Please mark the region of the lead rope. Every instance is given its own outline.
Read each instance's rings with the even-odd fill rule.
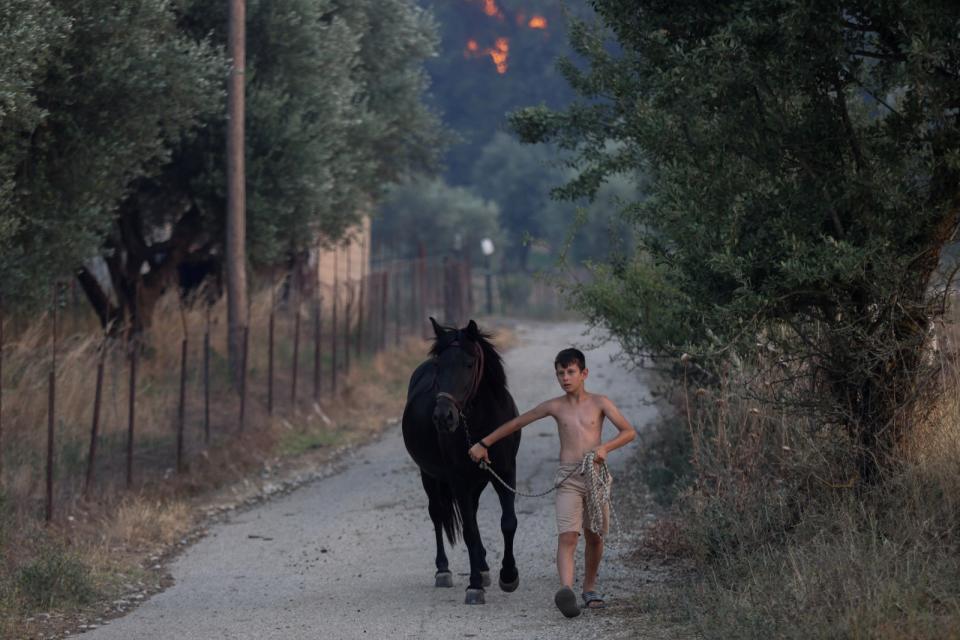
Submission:
[[[595,451],[590,451],[585,454],[578,467],[575,467],[559,481],[555,481],[553,486],[545,491],[538,493],[529,493],[523,492],[512,486],[497,474],[492,467],[481,459],[479,466],[488,472],[505,488],[518,496],[530,498],[536,498],[543,497],[555,491],[576,472],[587,476],[587,499],[586,504],[590,530],[598,532],[603,530],[603,512],[602,507],[606,503],[609,509],[610,518],[619,533],[620,527],[611,499],[612,477],[605,462],[594,464]],[[473,446],[467,422],[466,412],[462,411],[460,415],[468,450]]]

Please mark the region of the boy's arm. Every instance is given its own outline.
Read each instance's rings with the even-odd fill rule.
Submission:
[[[609,398],[603,396],[601,400],[601,407],[603,414],[619,431],[618,435],[606,443],[601,444],[595,451],[596,455],[595,462],[604,462],[608,453],[629,443],[636,437],[636,431]]]
[[[501,439],[537,420],[550,415],[550,401],[547,401],[503,424],[472,446],[468,452],[469,457],[476,462],[483,460],[489,462],[488,448]]]

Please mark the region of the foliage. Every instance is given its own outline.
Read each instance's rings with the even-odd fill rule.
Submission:
[[[578,289],[580,302],[595,322],[611,327],[632,355],[693,353],[714,375],[722,363],[734,364],[757,346],[780,356],[771,361],[785,379],[806,379],[797,395],[786,397],[783,384],[749,390],[770,400],[795,402],[828,424],[844,426],[863,450],[860,471],[869,475],[901,436],[908,410],[923,395],[927,374],[921,354],[930,318],[939,313],[942,290],[935,273],[943,246],[952,237],[958,221],[960,65],[960,6],[933,0],[903,4],[848,1],[814,7],[796,0],[715,3],[593,0],[603,27],[578,23],[573,30],[574,49],[590,61],[586,71],[566,62],[565,73],[584,100],[559,113],[535,106],[515,115],[512,123],[526,141],[552,141],[576,153],[581,173],[562,190],[565,197],[591,196],[609,176],[632,170],[649,174],[649,198],[627,209],[638,239],[633,261],[597,269],[598,281]]]
[[[135,0],[120,7],[103,0],[21,2],[17,0],[0,7],[0,36],[5,54],[0,70],[3,90],[0,106],[0,255],[0,292],[11,305],[49,294],[52,279],[66,277],[86,258],[93,256],[131,182],[154,171],[169,158],[169,146],[182,136],[216,95],[216,56],[208,43],[187,39],[178,30],[169,0]]]
[[[383,204],[383,210],[374,227],[374,243],[383,243],[389,240],[390,246],[403,257],[417,256],[421,241],[428,255],[445,255],[455,251],[457,243],[477,258],[480,254],[480,243],[483,238],[491,238],[496,246],[502,245],[498,222],[499,210],[496,204],[481,198],[467,188],[451,186],[439,179],[417,179],[397,185],[390,190]]]
[[[422,103],[427,80],[420,66],[435,47],[435,27],[429,15],[408,0],[354,2],[289,0],[282,2],[249,2],[247,36],[247,222],[250,260],[257,265],[295,262],[322,239],[335,241],[370,208],[385,183],[397,180],[412,171],[432,171],[445,136],[437,119]],[[201,126],[173,147],[171,160],[156,173],[134,183],[106,242],[105,268],[110,278],[99,277],[92,266],[81,272],[81,282],[105,324],[140,327],[148,323],[157,298],[188,269],[202,276],[219,271],[225,216],[225,112],[220,108],[204,113]],[[221,50],[226,47],[227,5],[193,1],[180,3],[179,27],[194,40],[208,38]]]
[[[17,589],[28,605],[36,609],[61,608],[87,604],[93,600],[96,594],[89,569],[76,557],[55,544],[48,542],[39,552],[38,557],[17,572]]]

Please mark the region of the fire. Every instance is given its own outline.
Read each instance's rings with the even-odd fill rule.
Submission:
[[[545,17],[538,15],[534,15],[529,21],[527,26],[532,29],[547,29],[547,21]]]
[[[505,74],[508,68],[509,46],[509,42],[507,38],[500,37],[496,40],[494,49],[490,52],[490,56],[494,63],[499,74]]]
[[[485,14],[490,17],[495,17],[499,19],[504,19],[504,14],[500,10],[496,3],[496,0],[484,0],[484,7],[483,9]]]
[[[509,39],[502,37],[496,39],[494,47],[481,49],[476,41],[472,39],[468,41],[464,55],[469,58],[489,56],[493,62],[499,74],[505,74],[508,69],[509,47]]]

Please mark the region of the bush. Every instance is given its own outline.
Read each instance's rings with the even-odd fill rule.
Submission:
[[[960,630],[960,480],[955,461],[960,452],[960,403],[946,396],[926,422],[915,420],[915,438],[901,456],[901,463],[870,484],[858,480],[856,447],[836,431],[771,408],[757,408],[741,383],[726,381],[714,388],[694,390],[679,399],[680,417],[654,431],[654,440],[646,450],[645,473],[656,495],[675,497],[674,506],[686,544],[700,561],[701,570],[693,588],[686,584],[676,601],[686,603],[704,638],[955,638]],[[947,376],[954,383],[960,383],[956,372]]]
[[[80,560],[57,545],[44,546],[38,557],[18,571],[16,583],[17,589],[28,606],[39,609],[62,608],[88,604],[97,596],[89,570]]]

